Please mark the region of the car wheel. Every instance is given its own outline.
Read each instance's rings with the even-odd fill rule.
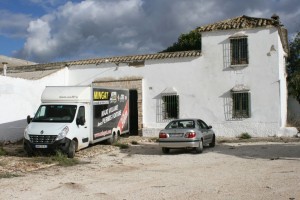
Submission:
[[[118,134],[117,133],[113,133],[109,139],[107,141],[108,144],[112,145],[117,142],[118,138]]]
[[[203,141],[201,140],[200,139],[199,146],[195,148],[196,153],[202,153],[203,151]]]
[[[25,144],[24,145],[24,150],[26,153],[28,157],[30,157],[34,156],[34,152]]]
[[[162,150],[162,151],[164,154],[168,154],[170,151],[170,149],[168,148],[163,147]]]
[[[215,141],[216,143],[215,138],[215,134],[212,139],[212,142],[210,143],[209,144],[210,147],[214,147],[215,145]]]
[[[74,158],[75,154],[76,146],[76,141],[72,140],[71,139],[67,153],[68,158]]]

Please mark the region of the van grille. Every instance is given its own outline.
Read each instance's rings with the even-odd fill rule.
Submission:
[[[29,135],[30,139],[31,142],[35,144],[50,144],[54,142],[57,136],[55,135]]]

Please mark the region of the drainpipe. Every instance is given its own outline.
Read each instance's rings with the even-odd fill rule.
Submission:
[[[3,66],[3,75],[6,76],[7,68],[7,64],[9,63],[5,62],[2,62]]]

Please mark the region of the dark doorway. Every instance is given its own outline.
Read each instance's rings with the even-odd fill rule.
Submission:
[[[137,90],[129,90],[129,103],[130,101],[129,108],[129,122],[130,126],[129,127],[129,131],[130,135],[138,135],[138,103],[137,105],[138,98],[138,94]]]

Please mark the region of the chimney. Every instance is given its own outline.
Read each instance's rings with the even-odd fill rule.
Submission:
[[[3,75],[6,76],[7,68],[7,64],[9,63],[5,62],[2,62],[3,66]]]
[[[278,25],[282,26],[281,22],[280,21],[280,17],[278,15],[274,13],[271,17],[271,20],[272,18],[275,22],[277,26]]]

